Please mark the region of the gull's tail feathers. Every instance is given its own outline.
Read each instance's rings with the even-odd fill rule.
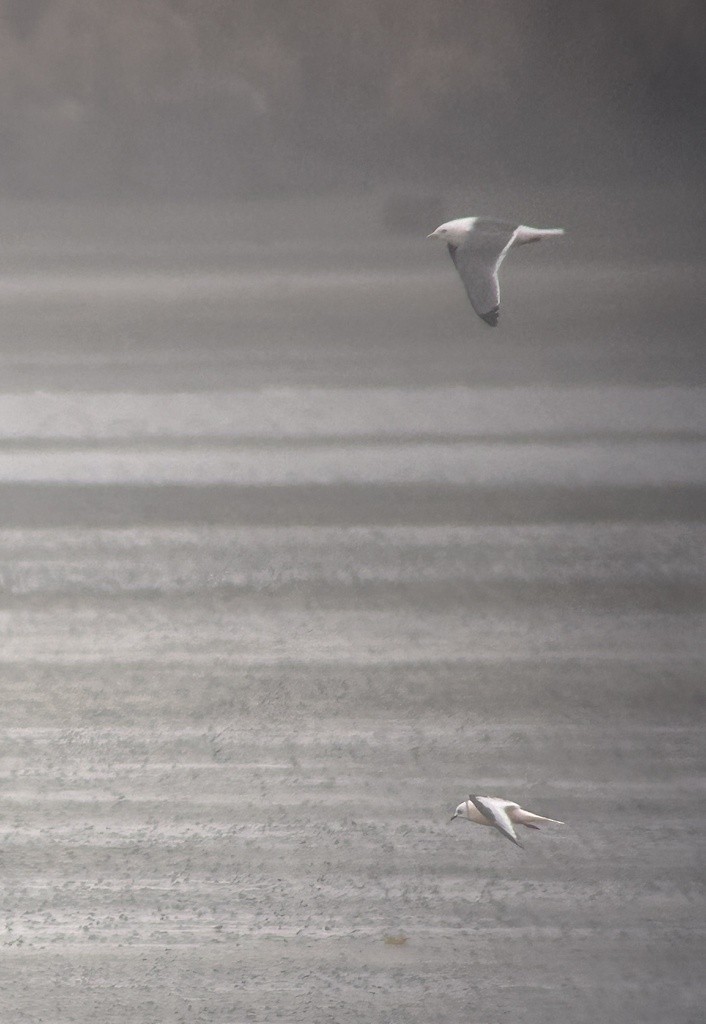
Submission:
[[[512,244],[517,245],[540,241],[545,237],[558,236],[565,234],[564,228],[540,229],[522,225],[517,228]]]
[[[521,816],[518,815],[518,823],[524,824],[530,827],[536,823],[544,823],[565,824],[564,822],[559,820],[537,815],[531,812],[523,812]]]

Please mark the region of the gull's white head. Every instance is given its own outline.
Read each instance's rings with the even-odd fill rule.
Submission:
[[[429,235],[426,238],[438,239],[444,242],[457,246],[463,243],[472,229],[476,218],[474,217],[466,217],[445,222]]]
[[[465,801],[458,805],[451,819],[452,822],[455,818],[460,817],[469,818],[469,814],[468,801]]]

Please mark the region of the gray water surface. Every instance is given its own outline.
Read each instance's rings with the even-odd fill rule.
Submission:
[[[609,268],[575,264],[508,269],[504,326],[493,333],[473,321],[450,267],[427,273],[420,254],[327,248],[328,275],[314,244],[275,247],[276,268],[245,273],[224,249],[195,277],[188,264],[206,259],[196,240],[178,268],[168,245],[112,268],[79,255],[58,271],[17,269],[0,281],[4,317],[0,409],[0,697],[0,809],[4,887],[5,1013],[13,1019],[150,1024],[184,1021],[472,1022],[697,1024],[703,1007],[703,803],[704,507],[703,298],[695,267]],[[527,835],[521,851],[492,831],[447,820],[467,792],[495,792],[567,823]],[[253,242],[245,258],[272,256]]]

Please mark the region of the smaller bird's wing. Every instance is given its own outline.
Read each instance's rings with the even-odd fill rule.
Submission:
[[[522,843],[518,839],[512,822],[507,812],[508,802],[491,797],[469,795],[469,799],[484,816],[507,838],[517,846],[522,847]]]
[[[459,246],[448,245],[450,255],[463,282],[472,306],[478,315],[491,326],[497,326],[499,314],[499,286],[497,274],[498,269],[513,241],[517,230],[516,226],[488,220],[478,221],[466,240]]]

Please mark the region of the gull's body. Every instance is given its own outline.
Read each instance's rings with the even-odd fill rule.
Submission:
[[[540,229],[487,218],[467,217],[445,222],[427,237],[445,241],[452,259],[462,280],[471,303],[478,316],[491,326],[497,326],[500,308],[498,270],[509,249],[515,246],[537,241],[543,238],[563,234],[563,229]]]
[[[451,820],[461,817],[478,824],[494,827],[513,843],[521,847],[522,845],[517,837],[514,826],[521,825],[533,829],[538,829],[538,823],[546,823],[565,824],[560,821],[532,813],[521,808],[517,803],[496,797],[470,795],[466,800],[459,804]]]

